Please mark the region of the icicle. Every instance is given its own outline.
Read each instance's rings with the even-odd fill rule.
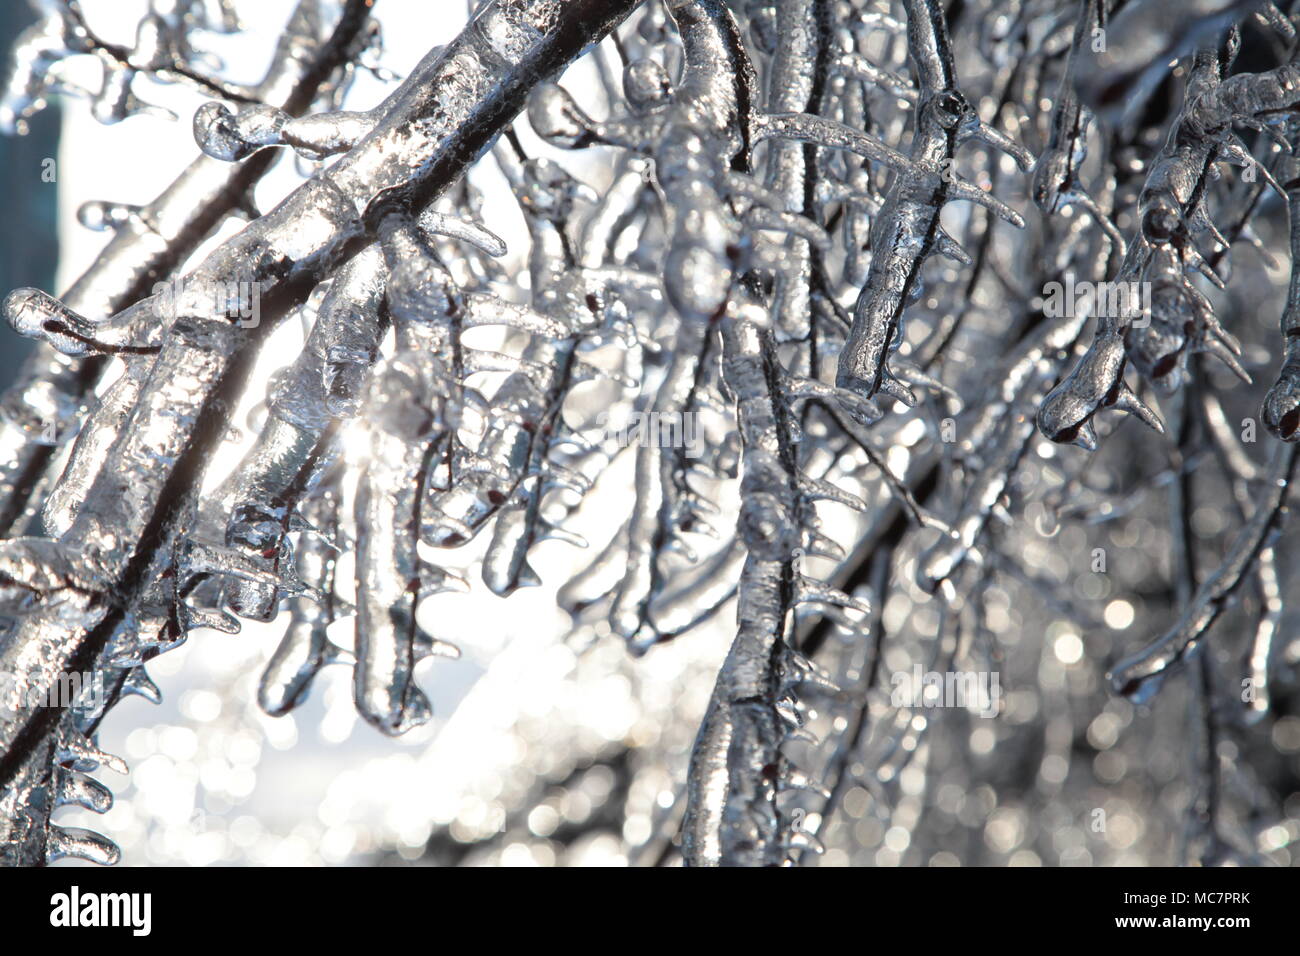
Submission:
[[[534,244],[530,263],[534,308],[530,309],[482,296],[469,296],[473,317],[465,321],[507,325],[560,341],[534,338],[524,350],[523,365],[500,386],[487,411],[488,425],[476,451],[460,453],[452,471],[456,475],[450,486],[430,496],[421,532],[422,541],[445,548],[462,544],[479,531],[490,517],[512,497],[537,497],[537,488],[523,495],[518,488],[525,475],[540,472],[560,422],[558,411],[573,380],[573,335],[580,328],[587,297],[575,294],[577,264],[562,231],[585,187],[557,165],[546,161],[529,161],[516,169],[499,156],[519,199]],[[534,581],[535,574],[525,573],[527,549],[535,538],[538,502],[524,505],[530,516],[521,524],[517,515],[498,527],[500,542],[491,548],[483,572],[508,594],[515,574]]]
[[[338,533],[339,491],[330,485],[322,490],[306,505],[306,518],[317,526],[317,533],[304,535],[297,549],[298,576],[316,591],[320,599],[299,596],[292,601],[290,621],[285,633],[263,672],[258,686],[258,703],[271,716],[281,716],[299,705],[307,696],[311,683],[320,669],[330,664],[350,662],[352,655],[333,644],[327,636],[327,628],[339,614],[334,588],[338,550],[329,540]]]
[[[101,751],[92,739],[82,734],[73,732],[64,736],[54,758],[57,763],[69,766],[73,769],[84,772],[91,771],[102,765],[120,774],[126,774],[128,770],[126,762],[120,757]]]
[[[143,665],[130,669],[122,686],[122,694],[126,696],[139,696],[154,705],[160,705],[162,701],[162,692],[149,676]]]
[[[108,788],[94,779],[80,772],[60,768],[57,777],[55,800],[55,806],[75,805],[97,813],[105,813],[112,807],[113,795]]]
[[[418,631],[414,613],[424,581],[416,545],[420,521],[420,494],[425,475],[439,449],[446,423],[442,413],[444,375],[426,353],[399,352],[382,366],[372,382],[367,401],[372,440],[371,455],[358,481],[355,509],[357,531],[356,564],[357,581],[356,660],[354,671],[354,698],[362,717],[387,734],[396,735],[429,720],[433,710],[413,679]]]
[[[81,828],[50,825],[47,840],[47,853],[46,862],[52,863],[65,858],[76,858],[107,866],[115,865],[120,859],[121,853],[117,845],[106,837],[92,831]]]

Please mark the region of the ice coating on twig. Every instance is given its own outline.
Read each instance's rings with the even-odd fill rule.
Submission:
[[[1284,441],[1293,442],[1300,441],[1300,163],[1292,156],[1285,163],[1286,191],[1292,268],[1286,303],[1280,319],[1280,328],[1283,338],[1282,362],[1276,378],[1266,394],[1261,412],[1261,419],[1272,434]]]
[[[1241,528],[1219,567],[1201,585],[1179,621],[1166,633],[1143,648],[1117,662],[1107,677],[1115,691],[1139,701],[1148,700],[1159,688],[1166,675],[1185,660],[1222,612],[1226,603],[1285,519],[1297,457],[1296,445],[1277,446],[1266,480],[1265,491],[1248,523]]]
[[[951,198],[985,202],[1014,225],[1024,225],[1018,215],[952,175],[956,146],[971,137],[982,138],[1003,149],[1016,150],[1009,141],[982,125],[977,114],[957,87],[949,39],[942,9],[935,0],[912,0],[907,5],[909,51],[917,72],[918,95],[915,112],[915,127],[910,153],[895,177],[872,232],[872,260],[867,279],[854,308],[853,326],[838,363],[837,384],[869,398],[882,391],[911,405],[916,401],[910,390],[887,369],[887,357],[903,342],[903,313],[919,289],[919,269],[935,245],[941,207]],[[1019,155],[1022,167],[1027,165],[1027,157]]]

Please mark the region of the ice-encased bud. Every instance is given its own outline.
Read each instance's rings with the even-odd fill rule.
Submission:
[[[139,211],[139,207],[126,204],[97,200],[91,200],[81,205],[77,212],[77,220],[83,227],[96,231],[105,231],[121,228]]]
[[[194,117],[193,130],[197,145],[208,156],[227,161],[240,161],[259,149],[279,142],[284,125],[289,119],[288,115],[276,108],[265,106],[249,106],[235,114],[223,103],[212,101],[199,108]]]
[[[518,199],[527,211],[543,219],[562,224],[571,216],[577,199],[593,202],[597,200],[595,193],[583,183],[575,178],[559,164],[547,159],[531,159],[524,164],[524,182]]]
[[[673,84],[668,74],[660,64],[650,59],[640,59],[630,62],[624,70],[622,79],[624,94],[633,110],[639,113],[646,113],[665,106],[670,102],[673,91]]]
[[[1262,405],[1261,418],[1271,434],[1283,441],[1294,442],[1300,439],[1300,364],[1287,364],[1279,373],[1278,379],[1269,390]]]
[[[16,332],[25,337],[43,340],[64,354],[76,356],[97,351],[93,338],[93,324],[67,307],[56,298],[38,289],[21,288],[9,293],[2,306],[5,319]]]
[[[578,106],[569,93],[557,85],[547,84],[537,87],[529,99],[528,114],[529,120],[538,136],[554,146],[571,149],[589,145],[595,140],[591,130],[593,123]]]

